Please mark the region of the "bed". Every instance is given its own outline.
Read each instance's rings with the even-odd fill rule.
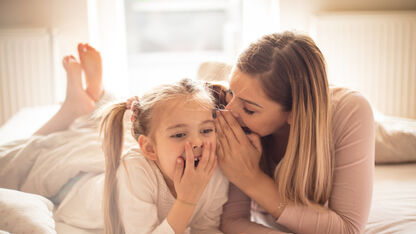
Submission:
[[[415,233],[416,227],[416,120],[388,117],[376,113],[376,163],[372,205],[365,233]],[[4,189],[0,189],[0,234],[4,230],[13,233],[68,233],[77,234],[100,233],[100,230],[84,229],[69,225],[64,222],[54,219],[54,213],[56,209],[51,201],[42,196]],[[4,124],[0,129],[0,145],[18,139],[28,137],[34,132],[58,110],[58,105],[27,108],[23,108]],[[200,79],[211,80],[226,76],[230,69],[226,66],[206,63],[201,65],[198,75]]]
[[[416,163],[412,162],[401,163],[397,161],[398,155],[389,161],[385,156],[382,160],[383,164],[377,164],[375,168],[375,176],[372,206],[367,226],[366,227],[366,233],[414,233],[416,229]],[[59,106],[44,106],[32,108],[23,108],[0,128],[0,144],[13,140],[29,136],[57,110]],[[85,234],[92,233],[96,233],[96,231],[82,229],[68,225],[63,222],[53,222],[48,221],[53,215],[54,208],[52,203],[46,199],[37,195],[27,194],[19,198],[24,199],[30,204],[24,204],[23,199],[20,203],[29,207],[23,207],[20,211],[27,209],[38,209],[43,208],[50,212],[35,212],[31,215],[29,211],[24,211],[29,214],[28,219],[39,219],[38,223],[25,223],[21,221],[15,225],[40,225],[49,226],[51,229],[41,229],[53,233],[53,229],[58,233],[81,233]],[[384,124],[390,123],[391,126],[395,125],[396,132],[392,135],[399,139],[397,129],[404,128],[403,123],[408,127],[415,127],[412,129],[407,128],[405,132],[405,137],[409,137],[409,134],[416,134],[416,127],[416,121],[388,118],[390,119],[379,120],[377,124],[379,128]],[[11,216],[5,217],[4,207],[0,207],[0,226],[4,225],[4,220],[10,220]],[[416,159],[416,151],[413,151],[413,158],[401,158],[402,161],[411,161]],[[44,220],[38,217],[44,215]],[[385,131],[389,130],[391,134],[391,129],[384,129]],[[399,121],[402,125],[398,127]],[[378,144],[382,143],[380,138]],[[9,206],[13,202],[8,202]],[[0,202],[0,205],[5,205]],[[13,196],[16,198],[20,196]]]

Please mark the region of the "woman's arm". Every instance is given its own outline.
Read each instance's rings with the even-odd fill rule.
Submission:
[[[367,100],[360,95],[353,94],[342,99],[337,105],[333,119],[335,152],[335,163],[332,190],[327,209],[318,210],[313,208],[290,204],[286,205],[282,204],[277,194],[276,187],[271,179],[259,172],[258,168],[254,160],[255,156],[250,149],[240,133],[241,129],[234,126],[239,123],[233,123],[232,116],[224,113],[228,127],[223,128],[218,131],[221,136],[227,140],[223,142],[226,153],[223,152],[223,158],[219,157],[222,170],[228,170],[228,174],[231,181],[277,219],[278,223],[285,226],[295,233],[358,233],[363,232],[368,216],[371,202],[373,173],[374,167],[374,122],[371,108]],[[230,129],[234,130],[230,135]],[[238,167],[232,164],[239,164]],[[284,208],[281,212],[279,208]]]
[[[245,233],[248,234],[278,234],[282,232],[268,228],[264,226],[250,221],[251,207],[251,202],[250,198],[239,189],[239,188],[230,183],[228,200],[224,207],[223,213],[221,219],[221,229],[224,233],[229,234]]]
[[[369,213],[371,202],[373,181],[374,163],[374,146],[375,142],[374,121],[372,111],[370,106],[366,99],[357,93],[350,93],[349,95],[340,100],[334,111],[333,124],[334,128],[335,162],[332,190],[327,209],[320,212],[310,208],[298,206],[287,206],[277,221],[279,223],[298,233],[363,233]],[[302,217],[298,219],[293,219],[293,217]]]

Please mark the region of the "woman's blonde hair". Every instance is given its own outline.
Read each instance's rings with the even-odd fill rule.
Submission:
[[[282,159],[272,172],[282,198],[300,204],[311,206],[317,204],[323,205],[329,198],[331,192],[333,167],[332,149],[330,96],[323,55],[312,39],[304,35],[295,34],[291,32],[283,32],[264,36],[259,40],[251,45],[240,56],[236,67],[243,72],[259,78],[262,84],[263,89],[268,97],[283,106],[284,111],[292,111],[292,119],[286,151]],[[263,144],[265,148],[263,158],[270,162],[271,154],[271,142],[263,138]]]
[[[120,164],[123,146],[123,120],[126,109],[126,103],[119,103],[111,106],[103,118],[100,125],[100,133],[104,135],[103,144],[103,148],[106,163],[103,206],[104,212],[104,217],[105,233],[110,234],[121,234],[125,232],[119,215],[118,204],[117,180],[116,178],[117,170]],[[218,94],[218,86],[214,85],[206,84],[188,79],[184,79],[176,83],[161,85],[142,96],[131,108],[133,111],[133,121],[131,130],[133,137],[137,140],[140,135],[150,136],[152,132],[152,118],[153,114],[160,104],[164,103],[169,100],[180,98],[185,101],[194,100],[199,102],[208,108],[213,109],[215,104],[219,104],[220,100],[217,98]]]

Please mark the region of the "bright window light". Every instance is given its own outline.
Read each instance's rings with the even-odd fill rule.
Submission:
[[[196,74],[199,64],[206,61],[227,61],[234,56],[241,40],[241,0],[125,0],[125,8],[128,58],[129,84],[131,94],[140,94],[152,86],[186,77],[193,78]]]

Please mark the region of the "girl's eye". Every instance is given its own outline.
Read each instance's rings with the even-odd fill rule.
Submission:
[[[201,133],[206,134],[210,133],[214,131],[214,129],[203,129],[201,132]]]
[[[178,133],[173,135],[169,136],[172,138],[180,138],[185,136],[185,133]]]
[[[254,114],[254,111],[249,110],[245,107],[243,107],[244,112],[245,112],[250,115]]]

